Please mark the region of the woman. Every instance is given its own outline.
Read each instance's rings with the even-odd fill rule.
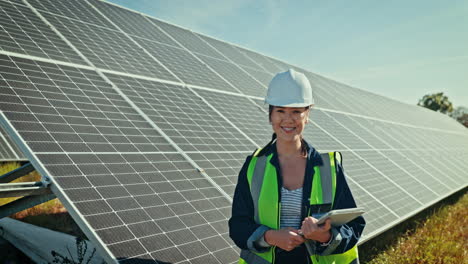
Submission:
[[[356,205],[344,176],[339,153],[320,154],[303,139],[302,133],[308,121],[310,108],[313,104],[312,91],[310,84],[305,75],[291,69],[285,72],[279,73],[270,82],[265,102],[269,104],[269,119],[274,132],[272,140],[264,147],[256,151],[247,158],[240,172],[234,196],[231,219],[229,221],[230,236],[241,250],[240,263],[273,263],[277,264],[306,263],[358,263],[356,244],[365,225],[364,219],[360,216],[344,226],[332,227],[329,219],[322,225],[316,225],[317,219],[321,213],[334,209],[354,208]]]

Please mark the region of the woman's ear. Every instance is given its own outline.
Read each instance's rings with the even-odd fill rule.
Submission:
[[[310,108],[306,110],[306,114],[305,119],[306,117],[305,123],[307,124],[309,122]]]

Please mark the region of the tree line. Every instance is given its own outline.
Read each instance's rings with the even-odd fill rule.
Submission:
[[[453,105],[446,95],[441,92],[439,93],[429,94],[423,96],[423,98],[419,100],[418,105],[440,113],[446,114],[453,118],[468,128],[468,108],[461,106],[454,108]]]

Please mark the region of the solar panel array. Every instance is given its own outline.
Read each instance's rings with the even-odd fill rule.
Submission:
[[[11,138],[4,130],[0,125],[0,162],[22,161],[26,161],[27,159],[19,149],[17,145],[13,142]]]
[[[22,0],[12,1],[0,0],[2,38],[0,43],[0,123],[42,175],[89,238],[108,262],[145,263],[152,260],[161,263],[235,263],[238,257],[238,250],[228,236],[227,221],[238,172],[246,156],[269,141],[271,130],[262,100],[269,81],[275,73],[290,68],[306,73],[312,84],[316,101],[305,136],[319,151],[342,151],[348,181],[358,204],[366,209],[367,225],[364,236],[370,238],[467,185],[468,155],[468,135],[465,128],[450,118],[416,106],[406,104],[334,81],[282,61],[99,0]],[[2,144],[1,153],[7,153],[8,149]],[[2,132],[2,136],[8,141],[8,135]]]

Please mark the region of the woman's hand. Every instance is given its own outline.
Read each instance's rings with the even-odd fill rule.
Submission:
[[[269,244],[280,248],[287,251],[290,251],[305,241],[303,237],[299,235],[298,230],[290,227],[286,227],[288,228],[283,228],[279,230],[268,230],[264,235],[265,241]]]
[[[306,239],[314,240],[323,243],[325,243],[329,241],[331,237],[330,229],[331,227],[331,220],[327,219],[323,225],[318,225],[316,224],[318,220],[316,218],[312,217],[308,216],[310,217],[305,218],[303,222],[302,221],[301,231],[303,235]]]

